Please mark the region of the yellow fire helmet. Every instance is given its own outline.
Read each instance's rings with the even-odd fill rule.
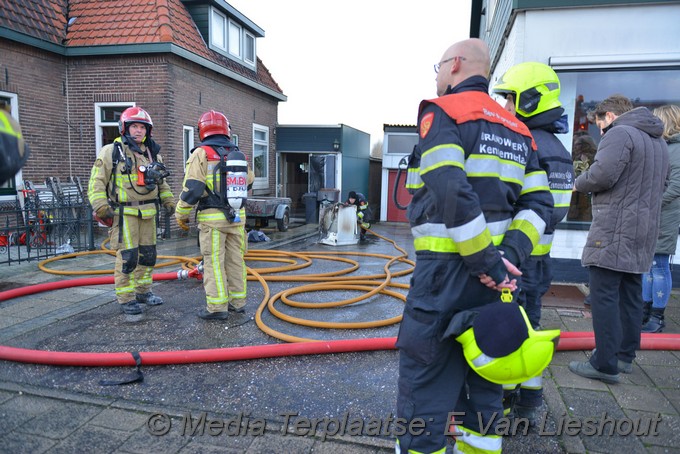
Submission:
[[[522,116],[528,118],[557,107],[562,107],[559,99],[560,93],[560,82],[558,76],[550,66],[537,62],[526,62],[511,66],[492,89],[493,93],[504,95],[513,94],[516,112]]]
[[[559,340],[560,330],[535,331],[531,326],[524,309],[516,303],[497,302],[482,307],[472,322],[472,326],[455,338],[462,345],[465,358],[469,365],[478,375],[491,382],[499,384],[515,384],[539,376],[550,363]]]

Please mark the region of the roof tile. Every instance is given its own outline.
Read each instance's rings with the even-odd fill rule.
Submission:
[[[0,26],[56,44],[64,44],[69,47],[90,47],[106,45],[127,45],[171,42],[188,51],[281,93],[282,91],[260,59],[257,60],[258,71],[253,71],[208,48],[186,8],[180,0],[4,0],[0,13]],[[67,16],[76,20],[67,29]]]

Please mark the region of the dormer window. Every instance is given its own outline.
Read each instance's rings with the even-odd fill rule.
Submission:
[[[246,64],[254,69],[256,52],[255,47],[255,35],[249,32],[240,24],[215,8],[212,7],[209,33],[210,37],[210,47],[219,52],[241,62]]]

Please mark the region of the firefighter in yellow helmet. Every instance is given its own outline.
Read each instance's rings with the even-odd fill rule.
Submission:
[[[499,416],[502,412],[503,387],[487,379],[468,365],[462,344],[452,335],[444,335],[451,320],[459,313],[497,302],[503,289],[514,290],[519,267],[536,245],[550,217],[552,202],[545,173],[539,166],[532,137],[527,127],[490,97],[488,77],[490,62],[488,46],[480,39],[468,39],[449,46],[435,66],[437,98],[422,101],[418,113],[418,144],[409,158],[407,186],[414,194],[407,213],[413,234],[416,262],[396,344],[399,351],[399,369],[397,417],[421,422],[422,433],[406,433],[398,436],[397,448],[400,453],[445,453],[448,442],[446,436],[451,411],[461,414],[457,428],[464,435],[457,437],[453,452],[498,453],[502,447],[502,438],[493,433]]]
[[[200,143],[192,152],[186,166],[184,181],[175,216],[181,228],[188,230],[191,211],[196,205],[200,248],[203,259],[203,280],[207,306],[197,315],[204,320],[228,320],[229,312],[244,313],[246,302],[246,268],[244,260],[247,244],[245,229],[245,203],[247,192],[254,180],[254,173],[247,167],[246,157],[231,140],[229,121],[224,114],[211,110],[201,116],[198,123]]]
[[[166,179],[169,174],[159,153],[160,147],[151,137],[153,123],[148,113],[140,107],[131,107],[122,112],[119,122],[120,137],[102,148],[92,168],[88,188],[88,197],[97,218],[109,225],[110,245],[116,252],[114,276],[116,296],[124,314],[134,316],[142,314],[141,303],[151,306],[163,304],[163,300],[151,291],[153,269],[156,263],[156,216],[161,206],[167,215],[171,215],[175,208],[174,198]]]
[[[557,224],[568,214],[574,179],[574,170],[571,156],[556,135],[569,132],[568,122],[560,101],[560,82],[554,70],[547,65],[537,62],[524,62],[511,67],[493,88],[493,93],[505,97],[505,108],[528,127],[537,145],[537,154],[540,167],[546,172],[554,205],[551,217],[541,238],[529,257],[521,266],[522,275],[518,282],[517,302],[523,307],[533,329],[540,329],[541,300],[550,287],[553,277],[550,254],[553,237]],[[504,405],[506,414],[527,419],[532,426],[538,422],[537,411],[542,403],[542,379],[540,375],[521,383],[518,390],[511,384],[505,384],[506,396]]]

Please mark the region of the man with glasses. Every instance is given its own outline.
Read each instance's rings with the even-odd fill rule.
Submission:
[[[407,187],[414,195],[408,211],[417,259],[396,346],[400,351],[397,415],[408,423],[418,422],[422,431],[408,430],[397,439],[397,452],[445,452],[448,433],[457,432],[454,452],[501,452],[502,439],[494,433],[494,423],[502,413],[502,385],[485,380],[466,362],[461,344],[456,341],[457,336],[467,330],[481,307],[499,301],[500,292],[515,291],[519,267],[530,255],[550,219],[553,205],[546,174],[539,166],[532,137],[527,127],[489,96],[489,53],[487,45],[478,38],[457,42],[447,49],[439,63],[435,65],[437,98],[421,102],[419,110],[419,143],[410,157]],[[485,344],[509,356],[491,329]],[[451,416],[455,414],[455,431]]]
[[[576,190],[583,193],[592,193],[593,218],[582,254],[582,265],[589,268],[592,321],[596,347],[588,361],[570,361],[569,370],[580,376],[613,384],[620,383],[619,372],[631,373],[633,360],[639,347],[643,311],[642,288],[642,276],[652,265],[659,228],[659,219],[663,192],[668,177],[669,157],[666,143],[663,138],[664,123],[645,107],[634,107],[630,99],[621,95],[612,95],[595,106],[587,117],[598,126],[602,135],[593,164],[576,179],[574,185]]]

